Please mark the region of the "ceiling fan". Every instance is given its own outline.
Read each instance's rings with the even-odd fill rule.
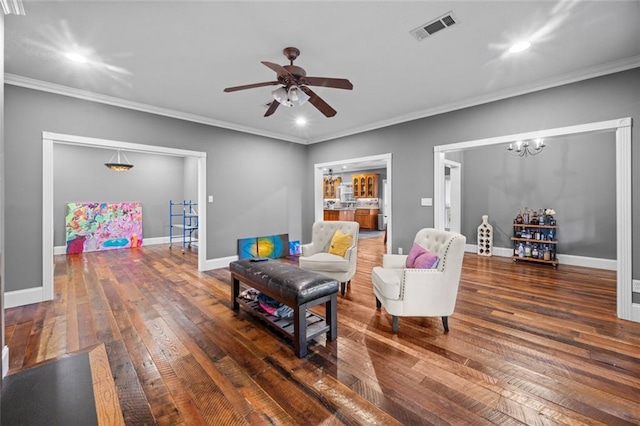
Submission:
[[[290,107],[296,104],[301,105],[307,101],[327,117],[334,117],[337,112],[307,86],[318,86],[350,90],[354,87],[348,79],[317,77],[308,76],[303,68],[293,65],[294,60],[301,54],[298,48],[288,47],[283,50],[284,55],[289,59],[290,65],[281,66],[272,62],[260,61],[265,65],[277,73],[277,80],[225,88],[223,92],[231,92],[259,87],[280,85],[282,86],[272,92],[275,101],[271,103],[264,116],[268,117],[275,112],[279,105]]]

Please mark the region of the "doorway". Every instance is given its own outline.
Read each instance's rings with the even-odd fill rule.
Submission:
[[[341,169],[344,165],[354,169],[356,168],[363,169],[364,167],[373,169],[378,168],[382,168],[386,169],[386,193],[384,201],[385,214],[387,222],[386,233],[386,247],[387,253],[391,253],[392,231],[392,227],[393,223],[392,218],[392,165],[392,153],[334,161],[333,162],[319,163],[314,165],[314,221],[320,221],[324,219],[323,206],[323,194],[321,190],[323,177],[323,169],[328,168]]]
[[[197,202],[199,206],[198,217],[199,229],[198,270],[202,271],[206,270],[206,234],[206,153],[202,152],[133,143],[75,136],[47,132],[43,132],[43,235],[42,242],[43,266],[43,288],[36,288],[27,303],[35,303],[54,299],[54,265],[53,258],[54,254],[53,225],[54,216],[53,195],[53,150],[54,144],[64,144],[100,148],[121,149],[132,152],[149,153],[194,158],[197,162],[197,188]]]
[[[461,163],[450,160],[444,160],[445,187],[445,201],[444,205],[445,211],[445,225],[444,229],[453,232],[460,233],[461,229],[461,216],[462,212],[461,203]]]
[[[525,140],[601,132],[615,132],[616,168],[616,240],[617,264],[616,268],[617,276],[617,316],[622,319],[640,322],[640,304],[633,304],[632,253],[631,178],[631,117],[619,119],[524,133],[501,136],[497,137],[436,146],[434,148],[434,227],[438,229],[444,229],[445,225],[444,208],[445,199],[444,182],[444,170],[447,153],[461,151],[467,149],[509,143],[520,140]]]

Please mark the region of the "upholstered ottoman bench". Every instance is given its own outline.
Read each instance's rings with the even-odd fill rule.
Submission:
[[[339,285],[337,281],[320,274],[304,270],[292,265],[273,260],[255,261],[251,259],[244,259],[229,263],[232,281],[232,306],[234,311],[238,311],[241,306],[248,311],[257,315],[276,330],[293,340],[295,354],[301,358],[307,355],[307,341],[326,332],[328,341],[334,341],[337,337],[337,294]],[[264,294],[292,308],[294,312],[293,319],[281,318],[270,315],[258,308],[258,303],[254,301],[246,301],[239,298],[241,281],[246,287],[251,287]],[[325,302],[326,318],[307,311],[307,309]]]

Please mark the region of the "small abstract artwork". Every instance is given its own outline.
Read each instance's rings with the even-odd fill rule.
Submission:
[[[238,241],[238,255],[239,259],[258,257],[278,258],[286,256],[289,254],[289,245],[288,234],[282,234],[280,235],[276,235],[260,237],[255,237],[240,239]]]
[[[66,218],[66,254],[77,254],[86,252],[137,247],[142,246],[143,241],[142,230],[142,202],[117,202],[113,203],[101,202],[89,202],[85,203],[68,203]]]
[[[290,241],[289,244],[289,255],[293,256],[297,256],[301,255],[301,244],[299,240],[294,240],[296,241]]]

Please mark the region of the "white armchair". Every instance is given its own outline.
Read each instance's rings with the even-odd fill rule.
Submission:
[[[313,223],[312,234],[312,242],[301,246],[302,252],[299,261],[299,267],[303,269],[316,272],[337,280],[341,283],[341,292],[344,296],[346,287],[355,273],[356,269],[357,249],[359,226],[358,222],[344,221],[321,221]],[[338,229],[344,234],[352,234],[352,239],[351,244],[346,250],[344,256],[329,253],[331,242],[334,235]]]
[[[416,236],[414,242],[440,258],[435,269],[415,269],[406,267],[407,255],[389,254],[383,255],[383,267],[374,267],[372,271],[373,288],[376,298],[376,303],[378,310],[382,305],[388,313],[392,315],[392,329],[395,334],[398,329],[398,316],[441,316],[445,332],[449,332],[448,323],[448,316],[454,312],[460,278],[466,238],[461,234],[427,228],[419,231]]]

